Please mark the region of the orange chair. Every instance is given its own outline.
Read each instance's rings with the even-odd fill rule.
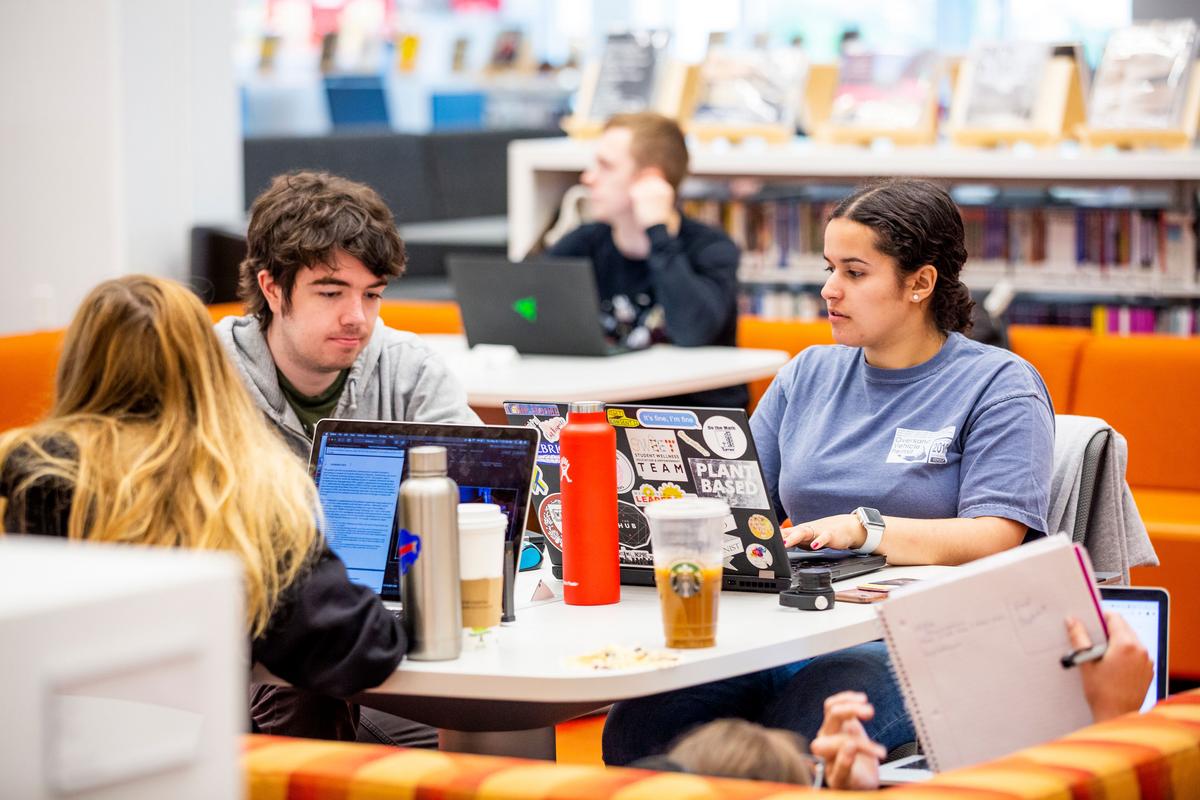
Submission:
[[[810,345],[834,343],[830,326],[826,321],[801,322],[797,321],[771,321],[745,315],[738,320],[737,345],[741,347],[784,350],[793,356]],[[757,403],[770,384],[772,379],[762,379],[749,383],[750,399],[748,410],[752,412]]]
[[[1060,413],[1080,413],[1071,410],[1073,406],[1076,374],[1084,348],[1092,338],[1091,330],[1079,328],[1066,328],[1059,326],[1010,326],[1009,337],[1011,349],[1032,364],[1038,371],[1046,384],[1056,411]]]
[[[55,374],[64,334],[63,329],[0,337],[0,430],[28,425],[43,417],[49,410],[52,402]]]

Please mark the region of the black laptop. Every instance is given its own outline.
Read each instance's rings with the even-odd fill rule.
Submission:
[[[647,504],[663,499],[694,496],[722,498],[731,506],[725,525],[724,590],[777,592],[790,586],[794,570],[803,567],[826,567],[835,581],[871,572],[886,566],[884,557],[836,551],[787,550],[766,486],[745,411],[737,408],[710,408],[637,405],[607,405],[607,418],[617,433],[618,516],[621,583],[635,585],[655,585],[648,523],[643,512]],[[561,513],[558,435],[565,422],[568,404],[507,402],[503,405],[510,424],[537,428],[541,435],[534,478],[533,500],[547,543],[554,576],[561,579]]]
[[[589,259],[550,258],[514,264],[501,257],[452,255],[447,258],[448,275],[460,308],[469,345],[496,344],[512,345],[519,353],[582,356],[605,356],[624,351],[605,336],[601,321],[599,297]]]

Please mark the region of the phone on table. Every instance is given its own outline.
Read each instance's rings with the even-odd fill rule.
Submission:
[[[881,602],[887,599],[888,595],[884,592],[864,590],[862,589],[846,589],[835,592],[835,601],[854,603],[874,603]]]
[[[858,585],[857,589],[885,594],[893,590],[918,581],[921,579],[908,577],[890,579],[875,581]]]

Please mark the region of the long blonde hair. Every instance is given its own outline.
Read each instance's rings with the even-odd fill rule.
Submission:
[[[668,758],[689,772],[711,776],[782,782],[808,785],[813,779],[812,760],[803,738],[790,730],[772,729],[744,720],[731,718],[716,720],[699,727],[675,743],[667,754]]]
[[[264,420],[219,344],[203,305],[187,288],[168,280],[136,274],[101,283],[83,301],[66,333],[57,373],[54,404],[47,420],[0,436],[0,461],[20,477],[11,491],[12,510],[22,515],[24,495],[31,486],[44,481],[71,489],[72,503],[66,535],[72,539],[230,551],[244,561],[248,629],[254,637],[263,633],[282,592],[306,565],[318,545],[316,492],[302,465]]]

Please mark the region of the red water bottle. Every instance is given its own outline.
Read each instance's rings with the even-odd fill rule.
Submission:
[[[618,602],[620,598],[617,511],[616,454],[616,433],[606,419],[604,404],[598,401],[580,401],[570,403],[567,421],[560,434],[561,495],[564,602],[574,605],[600,605]]]

